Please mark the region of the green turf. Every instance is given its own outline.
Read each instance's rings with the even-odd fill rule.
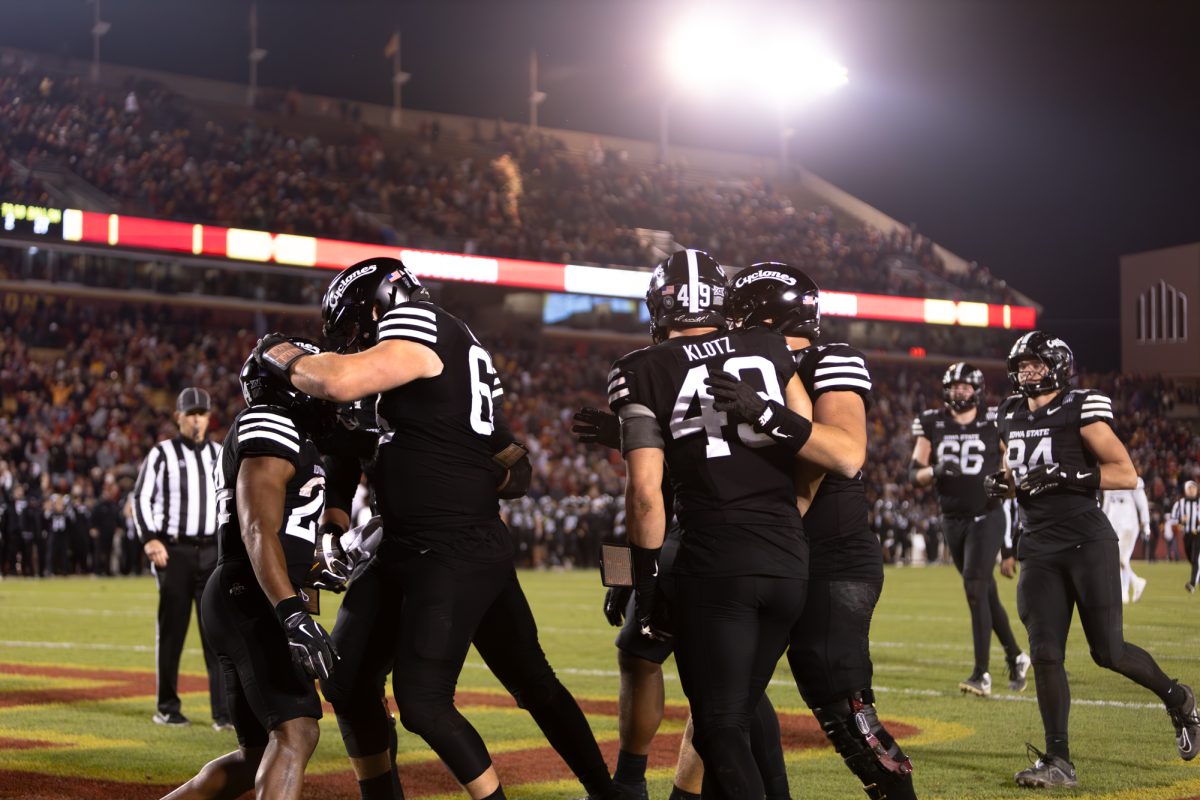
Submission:
[[[995,798],[1027,795],[1011,784],[1012,773],[1025,765],[1024,742],[1042,743],[1033,687],[1018,697],[1006,692],[1001,650],[993,648],[993,674],[998,690],[989,700],[960,696],[955,685],[971,671],[968,617],[958,578],[951,567],[890,569],[872,631],[880,715],[922,730],[903,744],[915,763],[919,795],[931,798]],[[31,738],[69,746],[20,750],[0,748],[0,769],[159,782],[182,781],[208,758],[227,750],[231,739],[200,725],[170,732],[149,723],[154,698],[149,696],[40,706],[0,707],[0,738]],[[0,584],[0,663],[72,666],[152,672],[156,594],[150,578],[133,579],[6,580]],[[1083,787],[1062,796],[1149,800],[1200,796],[1200,761],[1186,765],[1176,757],[1169,720],[1151,693],[1093,664],[1077,621],[1068,644],[1068,664],[1074,701],[1071,720],[1072,751]],[[601,589],[594,574],[533,572],[520,576],[537,617],[548,656],[569,688],[580,698],[614,699],[617,689],[612,634],[600,612]],[[1185,570],[1179,565],[1135,565],[1149,583],[1143,602],[1125,608],[1126,637],[1151,651],[1170,675],[1200,684],[1200,597],[1184,593]],[[861,790],[830,749],[790,752],[788,759],[794,798],[862,798]],[[470,708],[466,712],[495,750],[538,744],[541,736],[525,714],[504,709]],[[96,681],[19,675],[0,666],[0,694],[42,688],[89,688]],[[322,721],[322,740],[310,769],[315,773],[345,770],[344,752],[332,718]],[[521,786],[520,776],[503,776],[513,797],[558,798],[580,793],[567,782]],[[784,665],[769,691],[780,710],[803,711]],[[461,681],[464,689],[500,690],[473,652]],[[201,676],[203,667],[194,627],[183,660],[183,671]],[[208,723],[204,692],[184,696],[184,711],[198,722]],[[1001,579],[1001,595],[1023,644],[1026,636],[1015,615],[1015,584]],[[615,738],[616,719],[597,715],[591,720],[599,738]],[[412,736],[402,736],[403,759],[423,759],[424,746]],[[670,772],[661,770],[652,775],[651,796],[664,797],[669,790]],[[668,700],[683,701],[672,661],[666,665]],[[323,622],[331,621],[336,601],[327,598]]]

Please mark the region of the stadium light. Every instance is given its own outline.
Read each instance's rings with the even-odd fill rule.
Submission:
[[[795,106],[836,90],[848,82],[848,72],[816,34],[775,25],[769,20],[751,25],[741,18],[723,17],[712,10],[705,10],[683,20],[668,38],[663,57],[672,87],[659,109],[660,157],[667,159],[669,107],[677,92],[705,96],[723,95],[738,92],[758,96],[778,113],[780,125],[780,158],[786,164],[788,140],[795,132],[785,124],[787,111]]]

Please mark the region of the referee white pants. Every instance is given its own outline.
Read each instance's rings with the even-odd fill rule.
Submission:
[[[1127,513],[1123,508],[1108,512],[1109,519],[1118,537],[1120,564],[1120,576],[1123,598],[1127,599],[1130,594],[1130,583],[1137,578],[1131,567],[1131,556],[1138,539],[1139,529],[1137,514],[1135,509],[1131,509]]]

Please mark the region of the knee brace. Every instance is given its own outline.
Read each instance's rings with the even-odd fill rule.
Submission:
[[[865,793],[872,800],[915,800],[916,796],[912,784],[912,763],[879,721],[874,706],[874,693],[868,688],[853,693],[847,698],[838,700],[813,710],[815,716],[827,736],[848,767],[863,783]]]

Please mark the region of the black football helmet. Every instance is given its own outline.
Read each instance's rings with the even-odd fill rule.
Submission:
[[[956,362],[948,367],[942,378],[943,389],[942,394],[946,406],[953,412],[958,413],[978,405],[984,390],[984,377],[982,371],[966,362]],[[974,392],[970,398],[966,399],[952,398],[951,389],[954,383],[963,383],[974,387]]]
[[[289,411],[297,422],[310,430],[326,417],[332,415],[334,407],[332,403],[314,398],[298,390],[289,383],[276,377],[261,367],[252,354],[243,365],[239,377],[243,397],[248,407],[263,405],[279,406]],[[317,343],[303,337],[288,337],[293,344],[313,354],[321,353],[322,349]]]
[[[363,350],[373,345],[376,340],[378,318],[394,306],[411,301],[428,301],[430,296],[427,288],[423,287],[415,274],[398,259],[387,257],[380,257],[361,261],[343,270],[331,282],[322,301],[323,332],[339,352]]]
[[[820,336],[820,306],[819,289],[813,280],[800,269],[781,262],[760,262],[747,267],[734,279],[729,298],[727,314],[739,327],[765,326],[781,335],[800,336],[815,342]]]
[[[1029,397],[1033,397],[1068,388],[1073,374],[1074,361],[1072,352],[1064,341],[1045,332],[1036,330],[1022,335],[1014,344],[1007,358],[1007,368],[1010,381],[1014,390]],[[1025,360],[1040,360],[1048,369],[1046,376],[1036,383],[1021,383],[1018,373],[1019,363]]]
[[[651,320],[651,336],[656,343],[665,339],[667,330],[673,328],[704,327],[726,328],[726,320],[723,312],[728,281],[724,271],[717,261],[703,251],[688,249],[676,252],[655,267],[646,296],[646,304]]]

